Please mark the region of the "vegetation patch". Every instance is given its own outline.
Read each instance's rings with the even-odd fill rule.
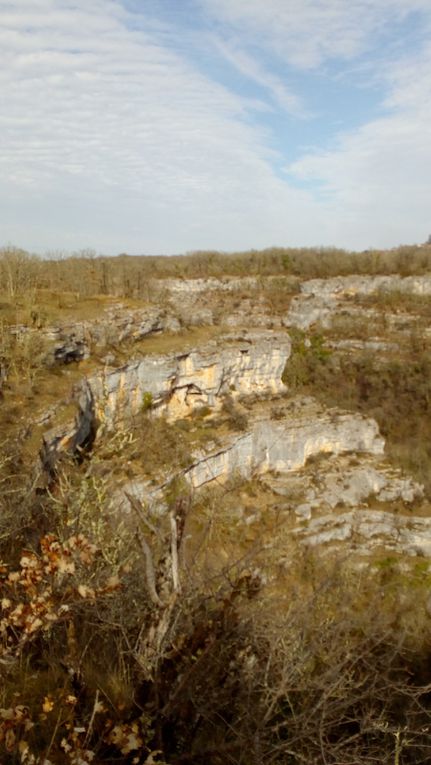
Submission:
[[[387,456],[425,485],[427,496],[431,497],[431,482],[429,470],[431,454],[431,353],[428,349],[417,354],[413,348],[409,357],[400,359],[380,357],[377,361],[374,353],[362,352],[352,356],[332,353],[325,345],[320,334],[307,337],[304,333],[296,332],[293,337],[292,354],[286,365],[283,379],[291,392],[308,392],[327,406],[359,411],[375,418],[386,441]]]

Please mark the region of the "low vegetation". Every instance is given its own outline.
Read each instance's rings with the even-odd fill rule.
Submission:
[[[198,549],[187,552],[187,541],[194,512],[186,495],[172,493],[166,518],[156,526],[150,511],[134,499],[132,503],[135,523],[106,518],[102,485],[72,468],[60,477],[55,494],[43,498],[37,507],[27,500],[27,514],[21,512],[18,548],[16,526],[0,540],[4,563],[0,570],[2,592],[0,630],[0,741],[3,762],[53,763],[132,762],[168,764],[283,763],[425,763],[429,761],[431,720],[429,663],[430,623],[425,610],[430,578],[427,568],[404,572],[391,561],[390,576],[384,563],[374,575],[351,573],[345,565],[326,564],[309,554],[299,552],[282,577],[275,579],[260,550],[230,561],[208,564],[209,536],[203,531]],[[8,510],[24,497],[13,496]]]
[[[336,406],[362,412],[375,418],[386,441],[386,452],[388,457],[412,474],[425,486],[429,498],[431,498],[431,481],[429,469],[431,454],[431,348],[411,344],[408,355],[378,358],[372,350],[359,352],[351,356],[331,350],[321,334],[312,334],[308,337],[297,331],[293,336],[293,354],[287,365],[283,378],[291,392],[300,391],[311,394],[329,406]]]

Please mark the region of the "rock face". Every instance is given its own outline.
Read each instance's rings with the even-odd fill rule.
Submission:
[[[286,390],[281,378],[287,360],[290,354],[290,340],[284,332],[276,334],[258,330],[241,337],[230,335],[211,343],[201,351],[194,350],[176,355],[149,356],[116,370],[98,374],[85,380],[79,392],[78,401],[79,410],[75,426],[62,433],[45,437],[45,453],[50,455],[48,462],[52,463],[56,452],[78,447],[93,437],[97,429],[101,427],[108,431],[116,427],[118,423],[125,423],[145,407],[152,408],[173,420],[187,416],[197,408],[207,406],[215,409],[221,406],[225,395],[236,396],[279,394]]]
[[[408,293],[420,296],[431,295],[431,274],[420,276],[401,277],[397,275],[359,276],[360,275],[343,276],[326,279],[314,279],[303,282],[300,286],[300,294],[292,299],[289,311],[283,322],[285,326],[305,330],[318,323],[327,328],[331,326],[333,316],[336,312],[346,309],[346,300],[355,296],[366,296],[381,292],[391,292]],[[362,318],[367,313],[371,319],[375,312],[348,306],[348,314],[361,314]]]
[[[332,509],[348,493],[353,507],[375,490],[391,492],[394,497],[402,496],[408,498],[420,495],[421,489],[408,480],[376,470],[374,463],[383,453],[384,443],[375,421],[358,414],[352,414],[337,410],[324,411],[313,399],[305,398],[295,402],[293,406],[285,409],[283,420],[269,419],[270,406],[263,402],[258,416],[246,434],[225,436],[222,446],[209,445],[206,451],[195,453],[192,465],[174,476],[167,477],[159,486],[135,479],[117,492],[114,503],[121,511],[126,508],[125,491],[154,507],[164,507],[163,491],[170,479],[182,477],[194,491],[221,483],[235,476],[248,480],[263,477],[275,496],[300,497],[307,499],[308,517],[312,516],[310,507]],[[361,460],[360,467],[348,467],[348,462],[354,452],[355,459]],[[296,498],[294,504],[289,510],[290,516],[295,517],[298,502]],[[322,464],[306,463],[310,458],[322,457]],[[313,477],[319,478],[320,490],[314,489]],[[347,461],[336,469],[333,462]],[[328,474],[330,478],[326,484],[324,477]]]
[[[180,317],[185,326],[219,324],[233,329],[254,328],[279,329],[283,326],[278,306],[275,311],[270,295],[283,296],[283,301],[287,304],[291,296],[298,288],[298,281],[296,277],[280,276],[252,276],[239,278],[180,279],[152,280],[154,294],[163,293]]]
[[[153,280],[154,289],[165,290],[176,295],[195,295],[201,293],[218,290],[223,291],[230,291],[241,290],[245,288],[255,288],[259,280],[255,277],[245,277],[220,279],[213,277],[207,278],[181,279],[173,279]]]
[[[366,509],[379,503],[391,503],[395,502],[410,506],[414,503],[420,503],[424,493],[423,486],[402,474],[399,470],[363,453],[359,459],[356,455],[331,456],[320,469],[313,470],[313,466],[308,466],[299,475],[291,476],[281,475],[276,478],[271,478],[271,485],[276,494],[286,498],[288,507],[299,518],[307,520],[319,514],[326,514],[342,508]]]
[[[81,398],[81,409],[87,410],[87,397],[92,403],[96,420],[108,429],[112,428],[119,419],[126,420],[141,411],[145,401],[172,420],[186,416],[201,406],[216,408],[221,405],[223,396],[229,394],[233,396],[256,394],[264,395],[281,393],[286,390],[281,378],[287,360],[290,354],[290,339],[283,333],[254,332],[242,337],[231,335],[209,344],[206,348],[169,356],[150,356],[130,364],[120,369],[90,378],[86,381]]]
[[[396,274],[389,275],[356,275],[342,276],[325,279],[313,279],[303,282],[300,287],[301,293],[305,295],[317,295],[321,297],[367,295],[382,291],[392,291],[408,293],[419,295],[431,295],[431,275],[402,277]]]
[[[340,542],[349,550],[353,541],[355,554],[370,555],[377,547],[400,554],[412,556],[431,556],[431,518],[397,516],[390,512],[363,510],[321,516],[308,522],[307,526],[296,530],[296,536],[306,544],[314,547],[332,545]]]
[[[199,488],[212,481],[222,480],[236,474],[249,478],[272,471],[283,473],[297,470],[303,467],[310,457],[326,453],[339,454],[345,452],[364,452],[376,455],[382,454],[384,449],[384,440],[379,434],[377,422],[359,415],[333,411],[317,414],[311,418],[303,417],[302,421],[288,418],[280,422],[266,420],[255,423],[251,432],[236,438],[225,448],[204,456],[185,472],[185,477],[193,488]]]
[[[163,309],[152,307],[141,309],[126,309],[120,305],[111,306],[101,311],[100,317],[92,321],[81,321],[46,327],[32,328],[22,325],[14,325],[9,328],[11,335],[21,335],[36,334],[44,340],[49,350],[46,360],[47,364],[66,364],[86,359],[90,356],[93,349],[100,351],[110,345],[119,345],[126,341],[132,342],[141,340],[150,335],[167,331],[172,332],[177,332],[182,328],[177,318]]]

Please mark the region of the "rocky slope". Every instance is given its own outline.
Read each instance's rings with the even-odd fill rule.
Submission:
[[[353,276],[325,280],[315,279],[301,283],[298,296],[288,291],[288,309],[272,312],[267,297],[262,297],[262,283],[254,278],[230,280],[166,280],[156,294],[171,295],[170,311],[155,308],[123,313],[118,307],[111,328],[116,343],[143,338],[151,334],[180,330],[179,307],[194,306],[197,312],[189,321],[214,324],[214,306],[227,305],[224,326],[249,324],[246,332],[221,332],[217,338],[198,347],[160,354],[140,351],[124,365],[117,366],[108,359],[75,388],[76,422],[51,428],[43,434],[42,464],[52,473],[61,454],[87,449],[97,454],[99,438],[132,426],[138,417],[163,418],[172,423],[189,419],[201,411],[209,427],[213,421],[214,438],[208,437],[204,446],[193,446],[188,465],[172,469],[159,483],[138,477],[111,480],[109,513],[130,514],[129,496],[135,496],[150,512],[161,513],[165,504],[164,495],[173,478],[181,479],[193,494],[237,480],[239,509],[241,482],[264,482],[268,505],[280,509],[290,540],[329,550],[341,549],[361,556],[384,550],[401,555],[430,555],[428,506],[422,486],[384,460],[384,441],[374,420],[362,414],[324,407],[308,397],[292,394],[281,380],[291,361],[290,329],[303,331],[307,347],[307,330],[332,328],[339,318],[355,320],[354,329],[366,322],[381,327],[382,310],[351,301],[385,293],[424,296],[431,295],[431,277]],[[377,332],[371,338],[329,334],[328,344],[346,356],[359,350],[395,358],[406,339],[405,328],[418,318],[407,311],[391,310],[384,315],[387,333]],[[240,432],[217,430],[217,416],[227,399],[246,406],[247,422]],[[90,336],[89,348],[107,341],[100,324],[75,330],[74,341],[84,344]],[[71,341],[71,328],[63,328],[61,338]],[[426,336],[427,318],[421,315],[421,333]],[[265,517],[264,505],[258,509],[256,519]],[[61,336],[54,333],[51,339],[59,341]]]
[[[431,276],[427,275],[412,277],[403,277],[396,275],[360,276],[355,275],[328,279],[312,279],[301,283],[299,295],[293,297],[289,311],[283,322],[285,326],[305,330],[317,324],[325,328],[330,328],[335,319],[348,316],[356,318],[360,321],[374,321],[379,318],[379,313],[374,310],[359,308],[351,302],[356,298],[362,298],[374,295],[384,296],[392,293],[398,295],[431,296]],[[400,318],[396,313],[386,312],[386,321],[396,325]],[[413,316],[408,316],[403,319],[408,322],[413,320]]]

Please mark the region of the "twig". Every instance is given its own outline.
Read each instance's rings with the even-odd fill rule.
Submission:
[[[93,725],[99,701],[99,688],[96,691],[94,704],[87,731],[84,742],[84,747],[86,747],[92,732]]]
[[[178,557],[178,548],[179,544],[176,514],[174,508],[170,512],[171,540],[171,563],[172,573],[173,589],[175,593],[180,592],[181,586],[180,581]]]
[[[162,535],[159,529],[145,516],[143,511],[142,504],[138,499],[129,493],[130,492],[125,491],[124,493],[132,508],[145,526],[160,539],[162,539]]]

